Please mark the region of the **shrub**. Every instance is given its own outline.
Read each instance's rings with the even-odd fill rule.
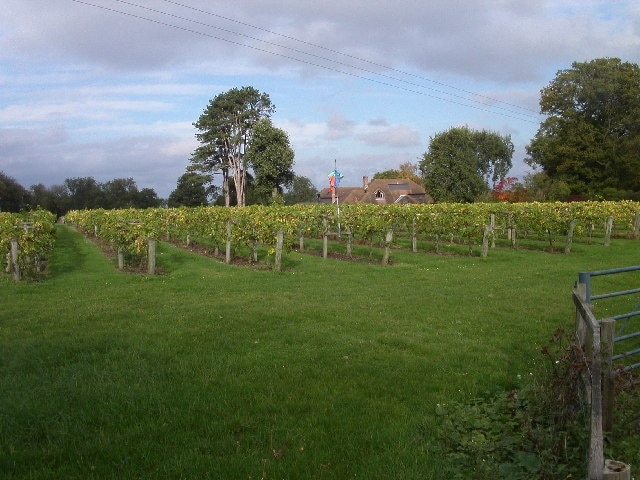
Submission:
[[[508,391],[486,396],[466,404],[437,405],[437,413],[441,421],[438,442],[446,461],[446,478],[459,479],[473,479],[500,478],[516,480],[581,478],[586,470],[586,455],[589,439],[589,410],[582,396],[581,373],[587,366],[582,350],[569,342],[568,336],[560,329],[542,350],[542,359],[537,372],[518,376],[513,388]]]

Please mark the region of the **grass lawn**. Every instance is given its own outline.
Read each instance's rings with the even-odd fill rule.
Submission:
[[[569,255],[530,250],[494,249],[487,258],[393,251],[391,266],[339,260],[294,252],[285,254],[283,273],[232,266],[160,242],[157,265],[166,273],[156,276],[121,273],[99,250],[68,226],[58,226],[58,242],[49,262],[50,275],[44,281],[13,283],[7,275],[0,277],[0,477],[14,479],[228,478],[233,479],[437,479],[441,460],[434,450],[437,403],[466,400],[513,386],[516,377],[534,370],[542,346],[558,326],[572,330],[575,316],[570,294],[578,272],[638,264],[638,242],[615,239],[611,246],[575,244]]]

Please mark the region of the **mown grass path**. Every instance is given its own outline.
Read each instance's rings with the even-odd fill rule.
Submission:
[[[318,258],[293,252],[286,254],[286,271],[281,273],[227,265],[160,243],[157,263],[167,273],[159,276],[135,275],[118,272],[112,261],[70,227],[60,226],[47,280],[36,283],[16,283],[1,277],[0,281],[0,477],[20,479],[80,478],[327,478],[438,478],[439,460],[433,449],[436,403],[459,401],[511,386],[516,376],[534,370],[540,346],[558,326],[573,327],[573,312],[569,295],[578,271],[634,264],[636,243],[618,240],[610,247],[578,245],[570,256],[508,249],[494,251],[488,259],[395,252],[393,267]]]

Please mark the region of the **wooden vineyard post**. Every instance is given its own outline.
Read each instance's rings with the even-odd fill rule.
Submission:
[[[323,259],[326,259],[328,255],[328,223],[326,217],[323,221]]]
[[[390,253],[390,248],[393,238],[393,229],[389,228],[386,233],[385,240],[385,248],[383,257],[382,262],[383,265],[387,265],[389,263]]]
[[[18,282],[21,278],[20,270],[18,262],[19,249],[18,248],[18,241],[15,237],[10,240],[10,260],[11,270],[13,274],[13,279]]]
[[[495,238],[495,228],[496,230],[495,221],[495,214],[491,214],[490,217],[490,224],[491,244],[491,248],[495,248],[496,247]]]
[[[605,226],[605,235],[604,246],[610,246],[610,243],[613,226],[613,217],[609,216],[606,221]]]
[[[351,257],[352,255],[352,234],[350,228],[348,228],[345,233],[346,233],[347,239],[346,248],[346,252],[347,256]]]
[[[148,240],[148,275],[155,275],[156,263],[156,239],[149,237]]]
[[[574,219],[570,221],[568,231],[567,238],[564,250],[564,253],[570,253],[572,246],[572,245],[574,234],[576,224],[576,220]]]
[[[482,245],[481,256],[482,258],[486,258],[488,254],[489,244],[489,236],[491,235],[492,227],[489,223],[489,225],[485,224]]]
[[[124,252],[122,248],[119,248],[117,254],[117,261],[119,271],[124,269]]]
[[[636,239],[640,238],[640,210],[637,210],[635,213],[633,225],[633,238]]]
[[[230,264],[231,262],[231,240],[232,226],[232,222],[233,221],[229,220],[226,225],[226,242],[225,259],[225,263]]]
[[[257,263],[258,259],[258,245],[257,236],[254,230],[254,234],[252,242],[252,252],[251,259],[253,263]]]
[[[516,248],[516,227],[515,227],[512,214],[509,214],[508,219],[508,228],[507,230],[508,240],[510,240],[510,244],[512,248]]]
[[[276,246],[275,253],[274,270],[281,271],[282,267],[282,257],[284,242],[284,233],[282,230],[278,230],[276,237]]]
[[[412,252],[417,254],[418,250],[417,242],[416,221],[416,217],[414,216],[412,224]]]

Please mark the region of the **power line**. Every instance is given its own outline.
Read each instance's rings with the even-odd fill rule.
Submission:
[[[363,72],[381,77],[389,80],[396,81],[411,87],[425,88],[442,95],[446,95],[466,101],[471,101],[483,105],[482,102],[448,92],[436,89],[395,77],[326,57],[304,51],[249,35],[177,15],[138,4],[125,0],[113,0],[120,3],[188,22],[218,30],[272,46],[282,48],[310,57],[326,61]],[[372,62],[353,56],[345,55],[363,62],[408,75],[412,75],[411,74]],[[503,110],[509,114],[526,115],[522,112],[516,112],[507,108],[498,106],[492,108],[499,110]],[[184,5],[169,0],[170,3],[182,6],[203,13],[207,12]],[[509,105],[505,102],[481,95],[476,95],[478,97]],[[339,52],[306,42],[297,40],[306,44],[316,46],[323,49],[337,53]],[[244,25],[248,25],[241,22]]]
[[[160,0],[164,2],[210,16],[218,18],[244,26],[252,28],[278,37],[297,42],[305,45],[324,50],[330,53],[336,54],[362,62],[367,64],[412,77],[467,94],[476,96],[483,99],[494,102],[501,103],[533,115],[538,116],[538,112],[527,107],[500,100],[490,96],[484,95],[431,79],[425,76],[405,71],[353,55],[321,45],[303,40],[258,26],[212,12],[187,5],[181,3],[173,0]]]
[[[518,112],[502,107],[486,108],[482,102],[408,81],[343,62],[307,52],[213,25],[123,0],[114,0],[120,3],[191,23],[263,43],[268,45],[286,49],[316,59],[326,61],[365,73],[379,76],[386,80],[379,80],[327,65],[262,48],[208,33],[121,10],[80,0],[71,0],[77,3],[167,27],[210,38],[279,57],[379,84],[388,87],[400,89],[407,92],[430,97],[435,99],[486,112],[531,123],[539,123],[527,117],[532,117],[530,113]],[[162,0],[172,4],[248,26],[348,57],[382,68],[436,83],[440,83],[425,78],[330,49],[324,47],[283,35],[255,26],[168,0]],[[511,105],[505,102],[444,84],[440,84],[449,88],[460,91],[502,104]],[[419,90],[415,87],[430,90],[442,95],[446,95],[459,99],[454,100]],[[403,86],[391,83],[387,79],[407,85]],[[532,111],[518,106],[512,105],[524,110]],[[503,111],[497,113],[495,109]]]

